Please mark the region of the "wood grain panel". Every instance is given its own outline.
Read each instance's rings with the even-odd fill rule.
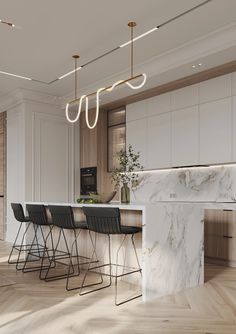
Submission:
[[[216,263],[220,263],[226,265],[232,266],[236,266],[236,212],[229,210],[205,210],[205,246],[205,256],[208,262]]]
[[[80,167],[92,167],[97,166],[97,125],[94,129],[90,129],[86,126],[85,119],[85,113],[81,113],[80,140]],[[90,110],[89,114],[90,116],[90,122],[93,123],[95,112],[95,110]]]

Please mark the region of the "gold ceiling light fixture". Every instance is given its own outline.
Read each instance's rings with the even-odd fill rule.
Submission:
[[[4,20],[0,19],[0,23],[8,26],[12,28],[16,28],[16,25],[10,22],[8,22]]]
[[[85,100],[85,115],[86,123],[89,129],[93,129],[97,124],[99,115],[100,103],[100,94],[103,92],[110,92],[114,90],[114,88],[125,84],[129,86],[130,88],[135,90],[141,88],[145,85],[147,77],[146,73],[142,73],[134,76],[134,54],[133,49],[134,37],[133,30],[136,25],[136,22],[129,22],[128,25],[130,29],[131,33],[131,37],[129,42],[130,46],[130,60],[131,76],[127,79],[118,81],[111,85],[107,87],[103,87],[96,90],[96,91],[86,95],[82,95],[81,97],[77,98],[77,69],[78,71],[77,62],[78,56],[73,56],[75,59],[75,96],[74,100],[70,101],[66,105],[65,111],[67,120],[71,123],[74,123],[78,121],[82,110],[82,105]],[[88,114],[89,111],[88,108],[89,97],[96,95],[96,111],[94,123],[91,125],[89,121]],[[76,116],[73,120],[69,115],[69,110],[70,106],[78,103],[78,107]],[[138,85],[134,85],[132,81],[142,78],[142,82]]]

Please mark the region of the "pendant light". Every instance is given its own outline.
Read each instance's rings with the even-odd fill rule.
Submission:
[[[66,108],[65,110],[67,119],[70,123],[74,123],[78,121],[81,113],[82,109],[83,102],[85,102],[85,117],[86,123],[89,129],[94,129],[97,124],[99,115],[100,105],[100,93],[105,92],[110,92],[114,90],[114,88],[125,84],[132,89],[136,90],[142,88],[146,82],[147,77],[145,73],[134,76],[134,58],[133,47],[134,41],[133,30],[136,25],[136,22],[129,22],[128,25],[130,29],[131,34],[130,43],[130,60],[131,74],[130,78],[124,80],[120,80],[109,86],[100,88],[96,91],[86,95],[82,95],[81,97],[77,98],[77,71],[82,67],[77,67],[77,61],[79,57],[78,55],[72,56],[75,60],[75,71],[74,69],[75,77],[75,98],[71,101],[66,104]],[[89,112],[88,107],[88,102],[89,102],[88,98],[95,95],[96,95],[96,111],[94,123],[92,125],[89,123],[88,112]],[[77,114],[74,119],[70,118],[69,113],[69,109],[70,105],[75,105],[73,104],[78,104]],[[140,78],[142,78],[142,82],[138,85],[133,85],[131,82]]]

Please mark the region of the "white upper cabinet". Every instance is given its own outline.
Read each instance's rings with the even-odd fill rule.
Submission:
[[[195,165],[199,163],[199,119],[198,106],[192,107],[175,111],[172,114],[172,166],[180,166]]]
[[[233,161],[236,161],[236,96],[234,96],[233,99],[233,127],[233,144],[232,142],[233,146]]]
[[[204,81],[199,84],[199,103],[203,103],[220,99],[231,96],[231,74],[226,74],[228,75],[221,76],[210,80]]]
[[[143,119],[141,120],[136,120],[129,122],[127,122],[126,127],[126,146],[127,148],[129,144],[131,144],[134,150],[140,152],[140,160],[141,164],[144,166],[145,170],[147,167],[146,158],[147,160],[146,151],[147,151],[146,146],[147,138],[146,140],[147,135],[146,131],[147,125],[147,119]]]
[[[232,95],[236,95],[236,72],[235,72],[233,73],[232,74]]]
[[[232,117],[231,102],[231,98],[227,98],[220,100],[216,101],[207,103],[200,105],[200,164],[221,163],[228,162],[232,161]]]
[[[142,161],[146,169],[153,169],[204,164],[218,164],[232,162],[236,162],[236,72],[228,74],[154,97],[127,106],[127,128],[126,132],[127,144],[131,143],[133,147],[140,151],[142,156]]]
[[[147,158],[148,160],[147,165],[147,169],[152,169],[166,167],[171,167],[171,113],[162,114],[152,117],[148,118],[147,129]]]
[[[182,109],[191,106],[193,106],[198,104],[198,98],[199,94],[198,89],[199,91],[199,86],[197,85],[190,85],[192,86],[185,87],[181,89],[174,91],[171,94],[171,109],[174,110]]]
[[[147,116],[149,117],[164,113],[169,112],[171,107],[170,104],[170,93],[166,93],[168,94],[162,94],[146,100],[147,102]]]
[[[143,100],[126,106],[126,120],[127,122],[135,120],[142,119],[147,117],[147,100]]]

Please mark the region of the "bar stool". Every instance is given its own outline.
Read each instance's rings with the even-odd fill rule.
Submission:
[[[38,243],[38,241],[37,237],[35,238],[36,242],[29,244],[25,244],[24,242],[26,234],[31,226],[32,227],[34,231],[34,225],[32,221],[30,221],[29,217],[25,216],[23,208],[21,204],[19,203],[11,203],[11,205],[13,212],[15,218],[20,224],[18,231],[9,256],[8,261],[9,264],[16,264],[16,268],[17,270],[21,270],[23,269],[18,267],[20,263],[25,263],[26,259],[21,259],[21,256],[22,252],[25,253],[29,251],[29,249],[32,249],[32,251],[36,251],[38,252],[43,249],[43,246]],[[26,225],[22,238],[20,243],[18,243],[18,239],[22,228]],[[12,258],[14,251],[18,251],[18,255],[16,260],[12,260]],[[34,260],[30,260],[30,262],[38,261],[35,258]]]
[[[53,243],[52,230],[52,224],[48,220],[46,209],[44,205],[38,204],[26,204],[26,208],[28,212],[30,221],[32,221],[34,225],[34,235],[32,241],[31,247],[29,249],[23,268],[23,272],[29,272],[38,271],[43,272],[41,271],[49,267],[43,265],[43,258],[45,258],[45,253],[47,253],[47,259],[50,260],[50,253],[54,247]],[[30,261],[30,258],[36,256],[40,261],[41,259],[41,264],[38,266],[27,267],[27,265]],[[36,250],[33,249],[34,242],[39,239],[41,233],[41,239],[43,244],[41,248]],[[47,245],[47,241],[50,236],[51,244],[49,248]],[[44,228],[47,228],[49,231],[45,232]]]
[[[87,230],[87,226],[86,222],[82,221],[78,222],[75,221],[73,211],[71,206],[59,206],[49,205],[48,207],[51,214],[53,226],[59,228],[59,233],[57,242],[55,247],[53,251],[53,256],[51,257],[49,266],[44,277],[45,281],[52,281],[66,278],[66,290],[70,291],[71,290],[80,289],[81,287],[77,287],[69,288],[69,282],[70,278],[80,275],[80,265],[88,264],[90,259],[90,258],[83,256],[79,255],[77,240],[82,230]],[[64,265],[68,266],[67,274],[48,276],[51,269],[51,265],[54,261],[56,263],[58,262]],[[73,240],[70,250],[65,233],[65,230],[69,230],[73,232]],[[61,241],[61,238],[63,238],[67,252],[57,249]],[[74,269],[73,258],[77,259],[76,260],[77,274]],[[69,264],[66,264],[58,260],[64,260],[69,258]],[[80,258],[87,260],[86,262],[80,263]],[[75,249],[75,255],[73,255],[74,247]],[[94,246],[91,238],[92,245],[94,249]]]
[[[115,305],[117,306],[142,296],[143,295],[139,294],[122,302],[118,302],[118,278],[139,272],[142,278],[142,271],[139,262],[137,252],[134,241],[134,235],[142,231],[142,227],[130,226],[121,226],[120,212],[119,208],[113,208],[83,207],[83,211],[86,217],[87,225],[89,230],[94,232],[103,234],[107,235],[108,239],[108,252],[109,262],[105,264],[97,266],[90,267],[94,253],[93,254],[90,260],[90,262],[84,277],[80,291],[80,295],[86,294],[106,288],[111,286],[113,276],[115,279]],[[137,263],[138,267],[136,268],[129,268],[127,269],[133,269],[122,274],[118,274],[118,267],[127,268],[119,264],[118,261],[119,253],[122,247],[125,240],[128,235],[131,236],[131,239]],[[94,289],[84,292],[82,292],[82,289],[87,286],[84,284],[89,271],[95,271],[95,269],[99,269],[101,277],[104,275],[109,277],[109,283],[102,287]],[[116,258],[116,262],[114,265],[111,260],[111,240],[110,235],[123,235],[124,237],[117,251]],[[101,267],[109,267],[109,274],[105,273],[101,273]],[[112,274],[112,266],[115,266],[116,270],[116,274]],[[97,283],[93,284],[95,285],[99,284]]]

